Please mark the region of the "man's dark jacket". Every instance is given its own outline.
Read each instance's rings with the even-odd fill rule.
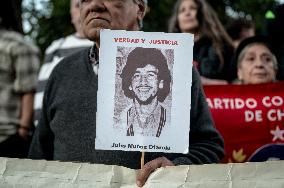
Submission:
[[[49,79],[45,92],[42,115],[34,135],[29,154],[29,158],[65,161],[74,161],[87,162],[111,165],[119,165],[136,169],[140,167],[141,152],[111,151],[95,150],[97,97],[98,80],[89,61],[88,54],[89,50],[87,49],[65,58],[54,70]],[[194,68],[193,73],[192,93],[191,116],[191,121],[189,137],[189,154],[183,154],[151,153],[146,153],[145,158],[145,162],[149,161],[162,156],[167,158],[177,165],[199,164],[210,163],[217,163],[224,156],[223,144],[223,140],[215,128],[204,96],[198,73]]]

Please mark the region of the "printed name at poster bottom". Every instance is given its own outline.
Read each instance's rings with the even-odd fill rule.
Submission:
[[[165,150],[169,151],[172,149],[168,146],[164,146],[154,145],[147,145],[131,144],[125,144],[117,143],[113,143],[111,147],[113,148],[134,149],[149,150]]]

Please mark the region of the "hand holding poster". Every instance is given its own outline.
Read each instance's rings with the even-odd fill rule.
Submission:
[[[284,159],[284,82],[277,82],[279,83],[266,84],[244,85],[207,86],[204,87],[208,104],[212,113],[216,126],[224,138],[225,144],[226,157],[223,162],[263,161],[268,160]]]
[[[177,34],[155,33],[135,32],[103,30],[101,34],[100,62],[99,77],[97,122],[96,143],[96,149],[133,151],[154,152],[183,153],[187,153],[188,147],[190,121],[191,87],[192,76],[191,72],[192,68],[192,60],[193,36],[188,34]]]

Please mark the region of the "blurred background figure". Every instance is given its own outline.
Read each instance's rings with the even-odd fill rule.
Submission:
[[[263,36],[255,36],[243,40],[240,44],[236,51],[236,58],[238,70],[237,71],[239,82],[241,84],[249,84],[270,83],[276,81],[276,76],[278,68],[277,67],[277,60],[271,49],[271,45],[269,43],[267,38]]]
[[[278,60],[278,67],[279,69],[277,77],[280,80],[284,80],[284,36],[283,38],[284,30],[284,4],[280,5],[275,9],[275,18],[270,20],[267,26],[267,33],[270,39],[272,46],[273,44],[273,49]]]
[[[210,5],[204,0],[177,0],[173,13],[169,23],[169,32],[181,33],[190,33],[194,34],[194,38],[195,42],[194,47],[194,52],[193,56],[194,62],[201,76],[203,84],[225,84],[233,79],[230,72],[231,60],[234,52],[233,43],[223,26],[219,20],[217,15]]]
[[[253,22],[253,21],[243,18],[244,19],[239,18],[241,19],[237,19],[231,22],[227,28],[227,31],[230,37],[232,38],[233,42],[235,48],[237,48],[240,42],[244,39],[250,37],[255,36],[255,26]]]
[[[47,49],[45,53],[44,63],[41,68],[38,78],[38,82],[34,104],[34,122],[36,126],[39,119],[42,107],[42,103],[44,92],[45,86],[50,75],[55,66],[65,57],[71,54],[88,47],[92,46],[93,43],[87,39],[86,40],[80,25],[80,19],[79,0],[70,0],[70,7],[71,21],[75,29],[75,33],[72,34],[64,38],[59,39],[53,42]]]
[[[12,157],[23,158],[27,156],[30,142],[33,114],[33,105],[34,93],[36,86],[38,70],[40,65],[38,49],[34,46],[25,41],[23,35],[19,33],[22,31],[21,14],[16,14],[15,10],[17,10],[21,5],[21,1],[10,0],[1,2],[0,11],[0,143],[0,157]]]

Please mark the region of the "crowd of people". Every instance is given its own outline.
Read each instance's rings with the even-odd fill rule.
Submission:
[[[7,16],[4,10],[10,8],[1,6],[0,15],[0,136],[0,156],[52,160],[90,162],[124,166],[137,169],[140,163],[140,152],[110,151],[96,150],[94,146],[96,134],[96,123],[98,76],[98,59],[100,47],[100,28],[119,30],[140,31],[147,8],[147,0],[108,1],[102,0],[71,0],[71,12],[72,22],[76,30],[74,34],[54,41],[46,51],[44,61],[40,69],[39,52],[37,48],[25,41],[23,37]],[[283,41],[278,41],[281,32],[276,33],[283,28],[283,21],[276,21],[270,25],[272,35],[266,36],[259,36],[255,34],[254,24],[249,21],[239,20],[226,29],[219,19],[216,13],[206,0],[177,0],[169,24],[168,32],[179,33],[194,33],[193,63],[193,70],[190,121],[189,150],[188,154],[148,153],[145,157],[146,163],[137,176],[137,185],[142,186],[151,172],[160,167],[166,166],[213,163],[218,163],[224,155],[224,145],[222,137],[215,128],[202,88],[202,85],[247,84],[271,83],[283,78],[284,73],[283,66]],[[279,9],[277,19],[283,17],[283,4]],[[10,3],[11,8],[11,13],[14,5]]]

